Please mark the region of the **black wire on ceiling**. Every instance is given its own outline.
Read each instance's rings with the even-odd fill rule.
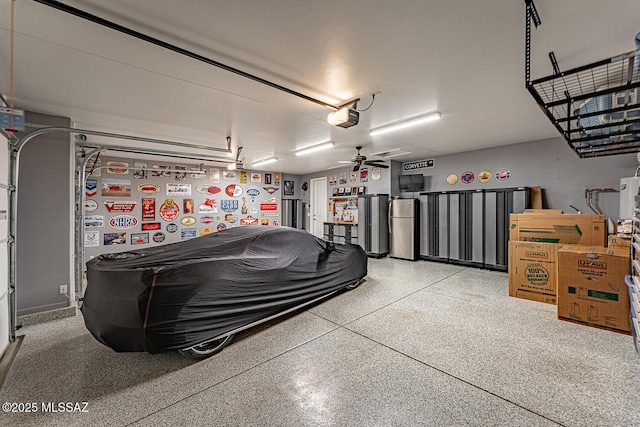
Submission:
[[[128,35],[188,57],[222,69],[276,89],[290,94],[320,105],[336,110],[341,106],[336,106],[317,99],[243,71],[174,45],[115,23],[84,11],[54,0],[33,0],[33,1],[73,15],[92,22]]]

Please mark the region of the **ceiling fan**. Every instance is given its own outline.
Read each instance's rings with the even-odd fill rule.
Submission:
[[[362,146],[356,146],[357,154],[348,161],[339,161],[339,163],[354,163],[353,172],[358,171],[362,165],[373,166],[383,168],[389,168],[389,166],[383,163],[379,163],[379,161],[371,160],[367,160],[366,156],[360,154],[360,150],[362,149]]]

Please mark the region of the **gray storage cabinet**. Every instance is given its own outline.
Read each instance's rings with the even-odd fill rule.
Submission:
[[[421,207],[420,228],[420,254],[422,259],[459,264],[503,271],[507,271],[508,259],[509,217],[511,213],[522,213],[529,205],[529,197],[530,191],[528,187],[515,188],[421,193],[420,198]]]

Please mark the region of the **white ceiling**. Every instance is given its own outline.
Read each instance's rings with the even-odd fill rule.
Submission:
[[[234,148],[241,144],[246,167],[258,159],[275,156],[280,160],[263,168],[296,174],[325,170],[353,157],[355,145],[364,145],[363,154],[401,148],[412,153],[395,159],[404,161],[559,136],[524,87],[525,0],[343,0],[339,1],[261,0],[210,1],[202,0],[66,0],[62,2],[336,106],[359,97],[358,109],[367,107],[374,93],[380,92],[369,110],[361,113],[359,125],[344,130],[325,123],[330,109],[29,0],[15,1],[14,99],[16,108],[71,117],[76,127],[222,147],[230,134]],[[552,70],[547,54],[554,51],[561,69],[565,70],[633,50],[640,7],[638,0],[535,0],[543,25],[533,31],[532,78],[547,76]],[[0,0],[0,93],[10,93],[10,0]],[[369,128],[436,109],[443,113],[440,121],[391,134],[369,137]],[[331,139],[336,148],[306,157],[296,157],[293,150]]]

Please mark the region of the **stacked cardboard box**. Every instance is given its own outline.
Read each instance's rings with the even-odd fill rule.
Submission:
[[[631,332],[630,317],[630,301],[628,289],[625,283],[625,275],[629,275],[630,267],[630,258],[628,249],[622,246],[600,247],[594,247],[574,245],[567,245],[558,250],[558,315],[559,319],[574,321],[592,326],[600,327],[626,333]]]
[[[553,304],[557,304],[557,254],[558,248],[565,244],[572,244],[576,243],[590,245],[604,246],[606,242],[606,224],[604,215],[589,215],[563,214],[557,210],[528,210],[521,214],[511,214],[510,219],[509,262],[508,268],[509,274],[509,295],[520,298]]]

